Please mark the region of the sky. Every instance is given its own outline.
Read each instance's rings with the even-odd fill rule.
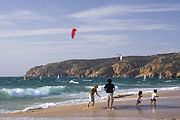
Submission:
[[[147,55],[152,55],[165,53],[180,52],[180,0],[0,0],[0,76],[21,76],[25,74],[27,70],[35,66],[44,65],[55,62],[59,62],[72,59],[87,59],[108,58],[117,57],[117,52],[125,56],[138,55],[142,56]],[[74,39],[71,39],[71,29],[76,27],[77,31]]]

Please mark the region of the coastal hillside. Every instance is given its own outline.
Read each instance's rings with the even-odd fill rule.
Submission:
[[[120,63],[118,58],[94,59],[90,60],[69,60],[61,62],[54,63],[50,63],[46,65],[37,66],[33,68],[26,72],[26,76],[28,77],[47,76],[56,76],[58,75],[64,77],[68,76],[81,77],[141,77],[145,75],[148,77],[158,77],[161,73],[162,78],[179,78],[180,76],[180,52],[178,53],[163,54],[148,56],[131,56],[123,57],[123,59]]]

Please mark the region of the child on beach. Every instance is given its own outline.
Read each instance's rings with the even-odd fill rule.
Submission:
[[[94,101],[95,103],[94,97],[94,93],[96,93],[100,98],[100,96],[97,92],[98,85],[94,85],[94,89],[93,87],[89,92],[89,98],[90,100],[87,106],[89,108],[90,103],[92,102],[92,107],[94,107]]]
[[[138,93],[136,105],[137,107],[140,102],[141,104],[142,99],[141,101],[142,94],[142,91],[139,91]]]
[[[151,100],[150,105],[151,106],[154,101],[154,105],[156,105],[156,97],[160,97],[157,95],[157,90],[155,88],[154,91],[151,96]]]

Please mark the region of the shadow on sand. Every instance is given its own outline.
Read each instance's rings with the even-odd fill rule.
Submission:
[[[160,109],[180,109],[180,106],[176,106],[166,105],[151,105],[153,106],[147,105],[141,105],[137,106],[133,105],[114,105],[113,108],[115,110],[139,110],[137,111],[141,110],[145,110]],[[103,109],[108,109],[105,107],[103,107]]]

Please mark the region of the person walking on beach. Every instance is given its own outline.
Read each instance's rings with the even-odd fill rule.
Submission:
[[[113,93],[115,90],[114,84],[111,84],[112,80],[110,79],[107,80],[108,84],[105,85],[104,90],[106,91],[107,95],[107,109],[112,109],[113,101],[114,103]]]
[[[151,100],[150,105],[151,106],[154,101],[154,105],[156,105],[156,97],[160,97],[157,95],[157,90],[155,88],[154,91],[151,96]]]
[[[136,105],[137,107],[140,102],[141,104],[142,99],[141,101],[142,94],[142,91],[139,91],[138,93]]]
[[[95,100],[94,97],[94,93],[96,93],[100,98],[100,96],[97,92],[98,85],[94,85],[94,89],[93,87],[89,92],[89,98],[90,100],[87,106],[89,109],[89,105],[91,104],[92,101],[92,107],[94,107]]]

